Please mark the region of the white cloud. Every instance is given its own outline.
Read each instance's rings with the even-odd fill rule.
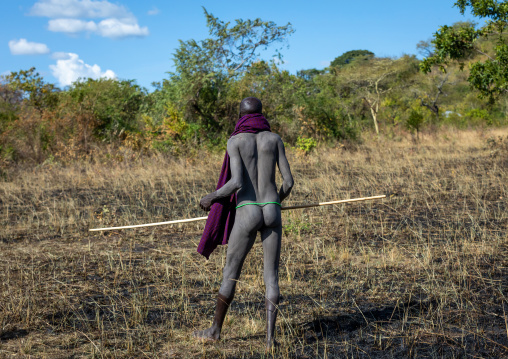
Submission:
[[[105,37],[116,39],[128,37],[143,37],[149,34],[149,28],[140,26],[135,16],[124,7],[120,5],[113,4],[106,0],[39,0],[32,8],[30,14],[36,16],[42,16],[51,18],[48,23],[48,30],[55,32],[61,32],[69,34],[75,34],[83,32],[92,33]],[[98,18],[103,20],[99,21],[88,20]]]
[[[147,27],[141,27],[134,21],[129,21],[129,19],[121,19],[110,18],[101,21],[98,25],[97,33],[104,37],[117,38],[129,37],[133,36],[140,37],[147,36],[149,32]]]
[[[116,74],[111,70],[106,70],[104,73],[97,64],[92,65],[86,64],[83,60],[82,61],[76,53],[66,53],[67,57],[65,58],[63,53],[57,53],[60,58],[57,61],[55,65],[49,65],[53,75],[59,82],[62,87],[71,85],[74,82],[81,78],[91,78],[95,79],[102,78],[116,78]]]
[[[146,13],[149,15],[156,15],[160,13],[160,11],[157,7],[153,6],[155,7],[151,7],[153,8]]]
[[[46,54],[50,52],[50,51],[47,45],[42,43],[30,42],[23,38],[17,40],[13,40],[9,41],[9,47],[12,55],[37,55]]]
[[[322,60],[324,61],[320,61],[320,66],[325,67],[326,67],[330,66],[331,62],[326,60]]]
[[[97,24],[93,21],[85,21],[77,19],[56,19],[54,20],[50,20],[48,24],[48,29],[53,32],[76,33],[85,31],[89,32],[93,32],[97,31]]]
[[[57,32],[63,32],[69,34],[74,34],[80,32],[86,32],[99,34],[101,36],[116,39],[128,37],[140,37],[147,36],[149,32],[147,27],[140,27],[137,22],[129,19],[123,19],[109,18],[96,23],[93,21],[87,21],[76,19],[60,19],[50,20],[48,28],[50,31]]]
[[[106,0],[99,1],[95,0],[40,0],[35,3],[30,12],[30,15],[54,18],[96,18],[119,17],[131,17],[133,16],[125,7],[113,4]]]

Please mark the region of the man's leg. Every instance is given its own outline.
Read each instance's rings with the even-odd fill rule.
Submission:
[[[267,320],[267,331],[266,342],[267,348],[271,348],[274,343],[275,331],[275,324],[278,310],[279,296],[280,294],[278,281],[279,279],[279,265],[281,242],[281,237],[282,229],[280,224],[275,227],[266,227],[261,230],[261,234],[263,243],[264,261],[264,279],[266,290],[265,300]]]
[[[240,277],[242,267],[247,255],[251,249],[256,239],[257,232],[255,229],[250,233],[239,225],[233,227],[228,244],[226,263],[223,272],[223,280],[220,288],[218,292],[229,298],[234,296],[236,286],[237,282]]]
[[[226,264],[223,270],[223,281],[218,295],[214,319],[211,327],[205,330],[193,332],[196,338],[211,340],[218,340],[227,311],[233,299],[237,282],[239,278],[244,261],[247,255],[254,243],[259,225],[256,225],[255,216],[238,216],[238,212],[228,243]],[[250,211],[241,211],[244,212],[252,212]],[[257,222],[259,223],[259,217]]]

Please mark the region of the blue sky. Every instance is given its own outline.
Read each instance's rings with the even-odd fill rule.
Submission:
[[[326,67],[329,62],[346,51],[357,49],[367,49],[379,56],[399,57],[404,54],[416,54],[417,41],[429,39],[439,26],[472,19],[471,15],[462,16],[451,0],[404,1],[400,0],[327,1],[271,1],[259,0],[254,2],[190,0],[181,1],[161,0],[16,0],[2,2],[0,16],[0,74],[36,67],[47,81],[64,87],[79,77],[114,77],[120,79],[133,79],[151,91],[151,83],[167,77],[166,72],[173,70],[172,54],[179,45],[178,40],[203,39],[208,36],[202,5],[214,15],[224,21],[259,18],[274,21],[280,26],[290,21],[296,31],[288,40],[289,48],[282,51],[285,63],[281,66],[293,73],[302,69]],[[261,56],[268,60],[271,55],[269,51]]]

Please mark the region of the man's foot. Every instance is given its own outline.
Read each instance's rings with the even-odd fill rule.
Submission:
[[[213,327],[204,330],[192,332],[194,337],[203,341],[216,341],[220,339],[220,331],[212,326]]]
[[[214,320],[211,327],[207,329],[200,331],[196,331],[192,334],[196,338],[205,341],[216,341],[220,339],[220,334],[225,317],[230,304],[233,299],[233,295],[229,298],[219,293],[217,298],[217,302],[215,312]]]

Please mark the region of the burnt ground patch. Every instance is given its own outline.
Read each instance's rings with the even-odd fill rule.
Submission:
[[[28,335],[29,333],[27,330],[23,329],[13,329],[4,332],[0,332],[0,341],[8,341],[10,340],[22,338]]]

